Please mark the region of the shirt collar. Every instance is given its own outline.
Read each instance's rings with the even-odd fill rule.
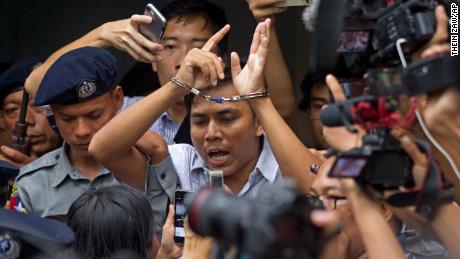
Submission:
[[[75,171],[75,169],[71,163],[67,155],[66,150],[69,146],[65,143],[63,143],[62,147],[61,147],[59,152],[57,153],[55,157],[57,161],[54,180],[52,187],[56,187],[64,181],[67,176],[69,176],[70,173]]]
[[[268,180],[271,185],[274,182],[279,166],[276,160],[269,144],[268,140],[264,135],[263,147],[262,151],[257,162],[256,167],[254,171],[260,171],[258,172],[262,174],[262,176]]]
[[[64,142],[59,152],[54,156],[57,160],[55,175],[54,180],[52,187],[56,187],[62,183],[67,177],[74,179],[88,179],[80,173],[71,163],[67,154],[67,149],[68,151],[69,146]],[[101,175],[105,175],[111,173],[109,170],[103,167],[98,173],[95,178],[95,179]]]
[[[264,135],[263,147],[258,159],[255,169],[254,168],[253,173],[258,172],[266,179],[268,180],[271,185],[274,181],[279,167],[266,137]],[[207,171],[208,170],[203,159],[199,155],[195,149],[195,155],[192,162],[191,169],[192,173],[196,172]]]

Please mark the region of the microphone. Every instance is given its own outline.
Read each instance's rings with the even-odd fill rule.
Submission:
[[[348,126],[352,124],[360,124],[367,128],[372,128],[387,127],[395,124],[401,117],[396,112],[399,104],[394,98],[379,97],[367,95],[368,96],[360,96],[347,100],[342,103],[334,103],[329,105],[320,111],[320,119],[323,125],[330,127],[344,126]]]
[[[309,65],[309,71],[314,73],[320,71],[331,72],[335,70],[337,53],[336,52],[340,33],[343,27],[345,11],[345,4],[346,0],[327,0],[321,1],[317,0],[313,0],[312,4],[304,10],[303,16],[303,20],[307,31],[313,32],[310,38]]]
[[[318,15],[318,11],[320,3],[321,0],[312,0],[310,5],[305,8],[302,15],[302,20],[304,24],[307,31],[311,32],[315,31],[315,23]]]
[[[345,120],[351,124],[354,124],[355,120],[351,112],[351,108],[356,102],[351,99],[341,103],[333,103],[328,105],[320,111],[320,120],[323,125],[330,127],[336,127],[345,125],[344,120]]]

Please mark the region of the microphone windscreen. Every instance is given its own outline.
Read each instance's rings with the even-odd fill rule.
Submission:
[[[330,127],[332,127],[343,126],[343,122],[342,117],[347,115],[343,115],[341,109],[339,108],[339,104],[335,103],[331,104],[330,104],[324,108],[320,111],[320,119],[323,125]],[[347,118],[350,119],[352,118]]]
[[[320,0],[312,0],[310,5],[305,8],[302,15],[302,19],[304,24],[307,31],[312,32],[315,30],[315,22],[317,18],[318,12],[318,8],[320,4]]]

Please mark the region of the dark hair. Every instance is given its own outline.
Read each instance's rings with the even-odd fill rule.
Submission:
[[[311,96],[311,92],[314,86],[321,84],[325,84],[325,78],[326,74],[324,73],[307,73],[303,79],[301,83],[301,89],[303,96],[298,106],[299,109],[304,111],[309,107],[310,103]]]
[[[174,19],[172,18],[177,18],[179,22],[187,23],[194,19],[198,17],[204,18],[205,22],[204,27],[211,26],[213,34],[218,31],[227,24],[227,21],[225,13],[223,9],[215,4],[207,1],[201,0],[175,0],[162,9],[162,13],[168,21]],[[228,33],[220,42],[218,46],[220,54],[225,55],[227,51]]]
[[[121,86],[126,97],[127,96],[144,96],[151,92],[156,90],[161,87],[159,82],[157,73],[154,72],[150,63],[136,62],[130,69],[122,78],[119,83]]]
[[[73,246],[74,251],[83,258],[108,258],[116,254],[121,251],[129,251],[138,255],[138,258],[149,258],[149,249],[151,246],[153,234],[153,213],[150,205],[143,193],[125,185],[118,185],[116,186],[104,187],[96,189],[91,189],[78,198],[72,205],[68,214],[68,225],[75,231],[75,240]]]

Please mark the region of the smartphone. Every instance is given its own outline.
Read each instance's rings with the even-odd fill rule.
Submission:
[[[339,40],[337,50],[338,53],[359,53],[366,52],[371,45],[372,30],[346,30],[341,32],[339,36]]]
[[[174,240],[176,244],[178,244],[183,245],[185,236],[184,220],[187,214],[187,212],[186,207],[188,203],[190,203],[188,194],[192,193],[188,191],[178,190],[175,193],[175,208],[174,225],[175,229]]]
[[[310,5],[310,0],[286,0],[282,2],[275,5],[277,7],[282,7],[299,6],[305,6]]]
[[[161,39],[163,36],[166,26],[166,20],[162,14],[157,10],[153,4],[150,3],[146,5],[145,9],[144,14],[149,16],[152,17],[152,22],[148,24],[143,24],[139,25],[139,32],[148,39],[153,42],[159,43]]]
[[[362,169],[363,169],[367,162],[368,157],[359,157],[351,156],[353,157],[344,156],[340,157],[340,155],[335,162],[328,175],[329,177],[344,178],[354,178],[358,177],[361,173]]]
[[[211,188],[215,188],[224,190],[224,186],[223,171],[209,171],[209,185]]]

